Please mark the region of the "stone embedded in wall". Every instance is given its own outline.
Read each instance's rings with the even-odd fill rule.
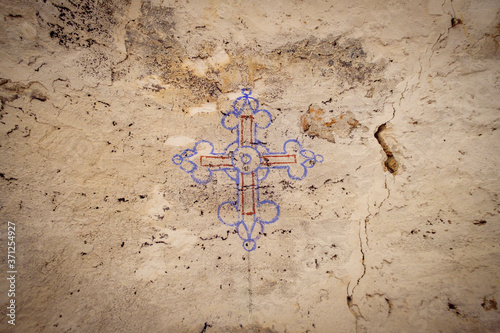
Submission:
[[[317,137],[325,139],[335,144],[335,135],[345,138],[349,136],[354,129],[361,125],[359,123],[351,112],[342,113],[336,117],[333,110],[326,112],[319,106],[310,105],[306,114],[301,117],[301,125],[304,133],[312,137]]]

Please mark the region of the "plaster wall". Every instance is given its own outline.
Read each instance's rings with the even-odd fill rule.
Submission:
[[[0,204],[2,253],[7,253],[7,221],[16,222],[16,326],[8,324],[7,255],[0,256],[0,325],[3,332],[498,332],[500,326],[499,225],[500,81],[500,5],[498,1],[289,1],[43,0],[36,1],[4,0],[0,4]],[[321,157],[301,180],[291,179],[286,169],[274,169],[259,184],[260,198],[280,204],[279,220],[262,228],[254,251],[246,252],[235,228],[218,221],[218,205],[238,198],[237,186],[225,172],[215,172],[210,182],[200,185],[171,159],[205,139],[220,153],[236,138],[221,122],[245,87],[273,117],[270,126],[258,131],[259,140],[271,152],[281,152],[285,141],[294,140]]]

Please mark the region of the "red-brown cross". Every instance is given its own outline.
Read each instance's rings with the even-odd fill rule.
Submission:
[[[239,124],[238,147],[235,151],[231,151],[222,156],[204,155],[200,155],[200,166],[209,168],[212,170],[232,168],[238,173],[239,212],[244,215],[256,215],[257,195],[258,171],[270,167],[297,164],[297,154],[262,153],[256,148],[257,144],[254,140],[254,135],[256,131],[256,126],[253,115],[239,115]]]
[[[256,241],[260,236],[264,225],[275,222],[279,217],[279,205],[270,200],[259,200],[259,183],[266,179],[271,169],[286,169],[289,177],[296,180],[302,179],[308,174],[306,170],[323,161],[323,157],[303,148],[297,140],[289,140],[284,143],[282,152],[272,152],[260,141],[256,137],[258,128],[263,129],[269,127],[272,121],[271,115],[267,110],[259,109],[259,102],[250,96],[251,92],[243,88],[243,96],[236,99],[233,104],[233,110],[224,116],[222,120],[222,126],[227,129],[237,131],[237,139],[226,148],[223,154],[214,153],[214,147],[210,142],[202,140],[197,142],[193,149],[187,149],[172,158],[173,162],[190,175],[198,184],[205,184],[212,180],[212,171],[224,171],[237,185],[238,194],[236,201],[227,201],[220,204],[218,211],[218,218],[224,224],[235,227],[246,251],[253,251],[256,247]]]

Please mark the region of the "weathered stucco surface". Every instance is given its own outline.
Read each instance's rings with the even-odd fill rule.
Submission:
[[[6,253],[6,221],[16,221],[18,266],[16,327],[7,324],[7,283],[2,272],[0,322],[3,332],[496,332],[500,326],[500,232],[499,225],[500,81],[500,5],[499,1],[217,1],[117,0],[113,1],[67,0],[0,0],[0,204],[2,253]],[[260,185],[261,198],[281,204],[279,221],[266,226],[254,252],[246,252],[233,228],[218,222],[217,209],[222,202],[235,199],[235,184],[220,171],[208,185],[197,185],[171,158],[201,140],[210,140],[218,153],[234,140],[234,134],[222,127],[220,120],[246,87],[274,117],[270,127],[258,133],[270,151],[280,151],[285,140],[294,139],[325,158],[301,180],[289,179],[285,170],[274,170]],[[7,256],[1,255],[3,273]]]

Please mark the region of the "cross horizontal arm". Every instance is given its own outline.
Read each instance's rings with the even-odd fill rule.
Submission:
[[[262,156],[261,165],[270,167],[273,166],[280,165],[284,165],[297,164],[297,156],[294,154],[285,154],[283,155],[266,155]]]
[[[231,157],[227,156],[211,156],[203,155],[201,156],[200,157],[200,166],[203,167],[216,168],[233,167],[232,163],[231,162]]]

